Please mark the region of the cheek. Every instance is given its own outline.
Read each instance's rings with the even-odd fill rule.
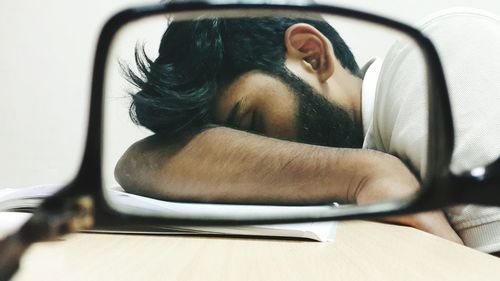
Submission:
[[[296,125],[297,101],[294,94],[288,90],[286,86],[280,83],[276,83],[278,84],[273,86],[271,91],[264,95],[259,102],[260,106],[256,116],[257,124],[261,123],[262,129],[262,133],[267,136],[277,138],[289,140],[296,140],[297,136]]]

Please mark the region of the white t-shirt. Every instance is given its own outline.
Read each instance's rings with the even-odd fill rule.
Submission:
[[[491,163],[500,156],[500,19],[481,11],[469,9],[454,9],[431,16],[420,27],[436,46],[442,62],[450,96],[455,133],[455,145],[450,168],[453,173],[458,173]],[[374,100],[373,116],[363,114],[363,121],[367,124],[364,147],[383,151],[399,157],[425,179],[427,134],[427,88],[425,71],[420,52],[407,43],[399,43],[392,47],[385,59],[380,72]],[[464,205],[450,208],[446,211],[452,225],[466,245],[487,252],[500,251],[500,208]],[[369,107],[369,101],[373,99],[363,85],[362,107]]]

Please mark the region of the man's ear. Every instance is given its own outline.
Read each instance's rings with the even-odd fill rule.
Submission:
[[[308,70],[313,71],[318,75],[318,79],[322,82],[324,82],[334,74],[334,57],[333,48],[330,42],[322,33],[312,26],[304,23],[299,23],[291,26],[286,30],[284,39],[287,52],[287,58],[293,58],[303,60],[307,63]]]

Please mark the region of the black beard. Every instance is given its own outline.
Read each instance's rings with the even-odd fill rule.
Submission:
[[[361,148],[363,143],[363,130],[361,124],[355,122],[351,117],[347,111],[340,106],[329,101],[318,93],[314,88],[290,72],[286,71],[286,73],[280,73],[278,78],[287,85],[298,98],[298,112],[296,116],[297,141],[303,143],[333,147],[352,148]]]

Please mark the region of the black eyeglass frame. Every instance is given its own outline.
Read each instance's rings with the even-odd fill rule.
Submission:
[[[368,13],[345,8],[306,2],[287,4],[258,3],[206,1],[207,2],[174,2],[126,9],[113,16],[104,26],[99,37],[95,56],[91,92],[91,98],[85,152],[78,174],[67,186],[43,203],[41,208],[71,197],[90,195],[94,201],[95,211],[94,215],[96,226],[108,226],[128,224],[140,224],[211,225],[275,223],[356,219],[378,217],[390,215],[411,213],[440,208],[456,203],[499,204],[500,192],[493,187],[500,182],[497,171],[500,161],[486,168],[486,172],[479,177],[469,173],[462,175],[453,175],[449,170],[454,144],[454,133],[451,108],[443,69],[436,49],[430,40],[418,30],[408,25],[383,17]],[[120,28],[128,23],[145,17],[169,13],[223,10],[234,10],[237,9],[261,9],[284,10],[298,12],[313,12],[340,16],[357,19],[381,25],[401,32],[412,38],[421,49],[427,64],[429,99],[429,122],[427,179],[423,184],[421,190],[414,200],[397,204],[382,204],[378,206],[360,206],[354,211],[339,212],[329,216],[312,216],[288,218],[233,220],[209,220],[188,218],[186,219],[145,216],[121,213],[112,208],[106,200],[103,187],[102,174],[103,102],[104,80],[108,55],[113,39]],[[481,190],[476,189],[481,185]]]

